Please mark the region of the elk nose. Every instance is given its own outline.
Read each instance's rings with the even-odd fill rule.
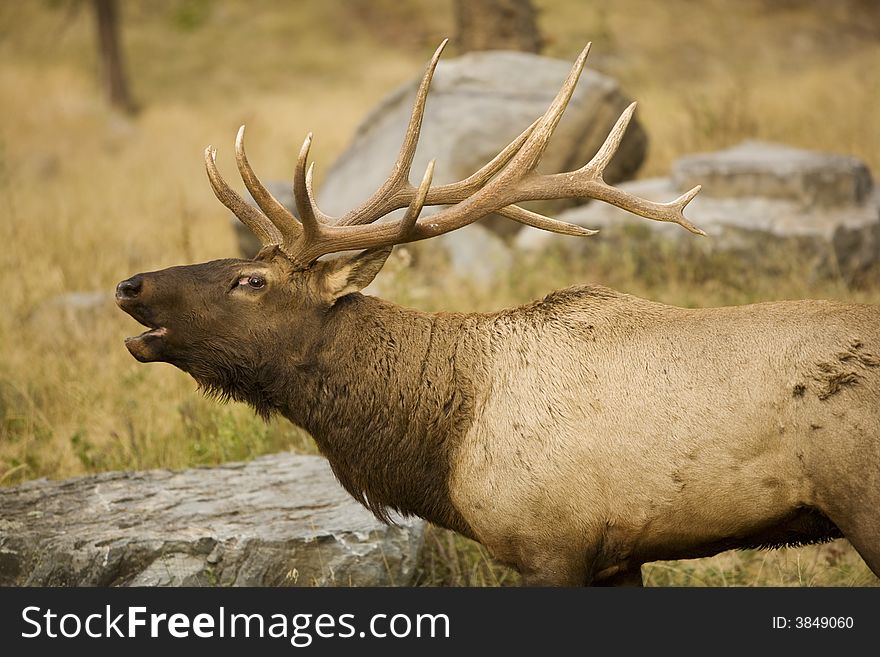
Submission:
[[[133,299],[137,297],[141,291],[143,282],[143,276],[137,275],[119,283],[116,289],[116,299]]]

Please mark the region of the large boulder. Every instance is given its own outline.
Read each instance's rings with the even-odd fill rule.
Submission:
[[[431,159],[435,159],[434,184],[444,184],[465,178],[485,164],[547,109],[570,69],[571,63],[528,53],[501,51],[484,51],[440,61],[433,79],[411,177],[417,182]],[[352,142],[330,168],[317,194],[321,207],[331,215],[342,214],[366,198],[383,183],[399,151],[419,81],[420,75],[391,93],[368,113],[357,129]],[[586,69],[540,164],[539,171],[556,172],[582,167],[596,152],[621,114],[631,101],[612,78]],[[610,183],[631,178],[644,160],[648,139],[637,120],[633,120],[605,177]],[[511,235],[520,225],[504,220],[489,225]],[[558,210],[567,204],[558,202],[542,205],[543,210]]]
[[[776,257],[780,248],[796,247],[805,256],[810,257],[817,273],[838,273],[851,282],[880,266],[880,190],[873,188],[870,172],[863,162],[847,156],[814,152],[760,142],[747,142],[727,150],[685,157],[675,162],[671,177],[640,180],[618,185],[621,189],[649,200],[668,202],[697,184],[703,184],[703,190],[689,205],[684,213],[708,234],[709,240],[697,238],[677,225],[646,220],[604,203],[594,202],[557,214],[559,220],[603,230],[596,238],[577,239],[535,231],[524,232],[517,237],[516,246],[523,251],[537,251],[554,245],[580,255],[593,239],[617,239],[635,227],[673,245],[697,246],[709,250],[735,251],[748,258]]]
[[[280,453],[241,463],[175,472],[164,470],[127,473],[117,472],[62,481],[34,481],[0,491],[0,585],[59,586],[221,586],[406,585],[413,579],[423,541],[423,521],[407,519],[392,527],[379,522],[339,486],[324,458]]]

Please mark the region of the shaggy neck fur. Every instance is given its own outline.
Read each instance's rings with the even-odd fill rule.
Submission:
[[[262,413],[276,411],[310,432],[344,488],[382,520],[388,521],[390,508],[405,515],[416,515],[469,536],[473,533],[451,503],[448,487],[450,466],[456,447],[473,422],[476,397],[474,340],[467,340],[477,316],[421,313],[356,293],[342,298],[327,312],[319,340],[303,355],[303,362],[293,366],[281,362],[263,364],[258,376],[266,384],[251,387],[255,394],[239,395],[241,388],[232,395],[250,402]]]

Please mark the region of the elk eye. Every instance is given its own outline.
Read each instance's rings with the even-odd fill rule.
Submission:
[[[264,287],[266,283],[265,278],[256,274],[251,276],[243,276],[239,279],[238,284],[241,285],[246,285],[254,289],[260,289]]]

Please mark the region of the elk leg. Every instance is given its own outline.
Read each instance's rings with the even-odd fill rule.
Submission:
[[[880,578],[880,518],[877,514],[877,506],[871,506],[873,517],[865,505],[863,513],[855,515],[855,517],[837,521],[833,516],[831,518],[840,529],[846,538],[876,576]]]
[[[866,539],[864,539],[860,536],[848,539],[853,546],[871,570],[880,579],[880,549],[877,544],[876,532]]]
[[[823,509],[827,516],[837,526],[875,575],[880,576],[880,491],[872,490],[873,486],[869,485],[835,496],[832,502],[825,504]]]

